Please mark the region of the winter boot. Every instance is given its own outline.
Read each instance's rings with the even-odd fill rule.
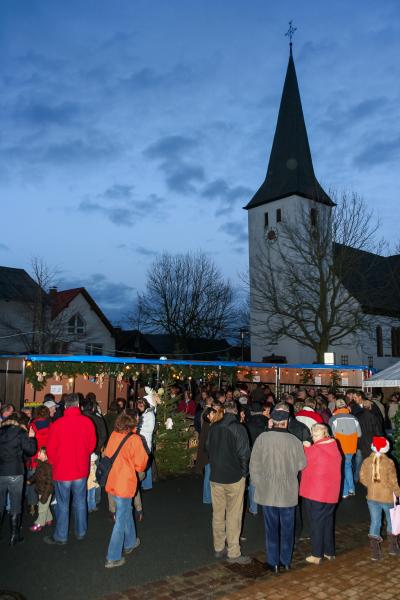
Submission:
[[[382,558],[382,554],[381,545],[382,541],[383,541],[381,537],[378,537],[369,535],[370,546],[371,550],[371,560],[376,561],[381,560]]]
[[[23,537],[22,537],[20,532],[21,524],[21,516],[22,515],[18,514],[17,515],[13,514],[10,518],[11,522],[11,530],[10,545],[13,546],[17,544],[18,542],[22,542],[23,541]]]
[[[398,540],[398,536],[396,535],[388,534],[389,555],[400,556],[400,550]]]

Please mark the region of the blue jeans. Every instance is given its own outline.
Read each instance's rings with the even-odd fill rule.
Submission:
[[[96,492],[97,488],[93,487],[87,491],[87,496],[88,512],[92,511],[96,509]]]
[[[13,476],[0,476],[0,512],[7,508],[11,515],[21,514],[22,510],[22,499],[24,479],[24,475],[17,475]],[[9,507],[7,506],[9,501]]]
[[[77,538],[81,538],[85,536],[87,529],[87,478],[68,481],[54,481],[55,494],[57,503],[56,518],[57,516],[56,525],[53,538],[58,541],[68,541],[70,495],[72,494],[72,503],[74,515],[75,529],[75,534]]]
[[[144,479],[143,480],[141,485],[143,490],[148,490],[152,489],[152,469],[151,465],[146,469],[145,474],[146,474]]]
[[[248,494],[249,512],[255,515],[258,513],[258,505],[255,501],[254,499],[255,487],[250,480],[248,488]]]
[[[386,519],[387,527],[387,533],[391,534],[392,530],[391,525],[390,513],[389,511],[393,506],[393,504],[376,502],[376,501],[367,500],[371,520],[369,532],[369,535],[376,537],[380,537],[381,532],[382,518],[382,511],[384,511]]]
[[[350,492],[354,493],[355,489],[352,464],[353,456],[352,454],[345,454],[344,457],[345,458],[344,463],[344,479],[343,492],[343,496],[348,496]]]
[[[267,563],[274,566],[281,564],[289,566],[291,562],[292,556],[294,537],[295,511],[295,507],[287,507],[283,508],[267,506],[263,506],[263,511],[265,530],[265,540],[267,559]]]
[[[203,503],[207,504],[211,504],[212,503],[211,496],[210,477],[211,469],[211,465],[207,464],[204,468],[203,490]]]
[[[360,450],[357,450],[355,455],[354,456],[354,481],[357,482],[359,481],[359,475],[361,467],[362,461],[363,463],[363,458]]]
[[[133,547],[136,542],[136,532],[132,512],[132,498],[124,498],[116,496],[112,496],[116,506],[115,521],[107,553],[107,560],[116,561],[121,559],[123,549],[127,550]]]

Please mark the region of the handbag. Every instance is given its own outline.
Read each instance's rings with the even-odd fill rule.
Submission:
[[[393,493],[394,504],[393,508],[390,509],[390,515],[392,531],[392,535],[399,535],[400,533],[400,506],[397,502],[397,498],[395,494]]]
[[[123,446],[130,436],[134,435],[130,431],[123,439],[114,453],[111,457],[103,456],[100,460],[98,465],[96,469],[96,479],[98,483],[101,487],[105,486],[112,467],[119,453]]]

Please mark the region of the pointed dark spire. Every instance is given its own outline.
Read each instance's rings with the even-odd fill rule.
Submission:
[[[248,209],[296,194],[330,206],[335,205],[320,185],[315,176],[304,118],[292,51],[291,43],[289,61],[280,106],[277,124],[268,166],[266,178],[264,182],[245,208]]]

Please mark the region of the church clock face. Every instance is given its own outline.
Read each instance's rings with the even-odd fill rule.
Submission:
[[[265,230],[265,238],[268,243],[274,243],[277,239],[278,235],[276,230],[272,228],[270,228]]]

